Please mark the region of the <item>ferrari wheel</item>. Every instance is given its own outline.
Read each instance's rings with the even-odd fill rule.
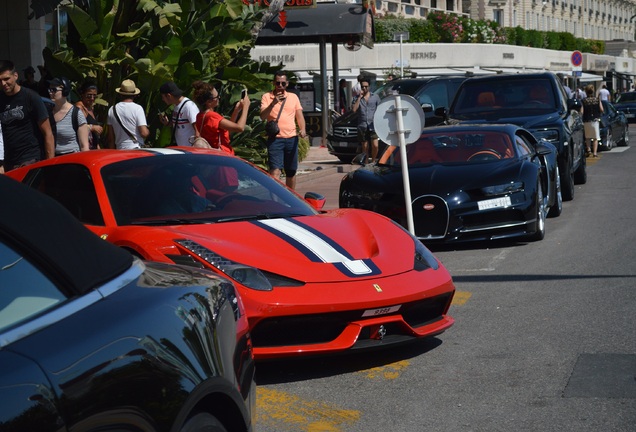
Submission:
[[[536,210],[535,232],[529,235],[528,239],[531,241],[539,241],[544,239],[545,235],[546,209],[546,201],[543,192],[543,188],[540,180],[537,185],[536,200],[535,204]]]
[[[560,216],[562,212],[563,202],[560,180],[559,170],[557,165],[555,176],[555,188],[554,190],[555,200],[548,213],[548,217],[552,218]]]
[[[183,432],[198,432],[202,431],[207,432],[227,432],[227,429],[223,425],[217,418],[212,415],[208,413],[203,412],[194,415],[184,424],[180,431]]]

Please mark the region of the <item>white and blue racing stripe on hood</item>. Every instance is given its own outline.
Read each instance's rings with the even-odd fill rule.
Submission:
[[[188,154],[189,152],[182,150],[177,149],[161,148],[142,148],[141,150],[160,155],[173,155],[184,154]]]
[[[292,245],[307,257],[310,261],[328,263],[332,264],[344,274],[350,277],[363,277],[381,274],[379,269],[371,259],[355,259],[340,245],[324,234],[298,221],[289,219],[272,219],[252,222]]]

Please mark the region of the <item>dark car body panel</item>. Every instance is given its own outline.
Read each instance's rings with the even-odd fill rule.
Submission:
[[[426,105],[425,116],[425,127],[441,124],[444,120],[444,116],[439,116],[434,112],[436,107],[449,105],[462,82],[468,77],[465,76],[440,76],[431,77],[396,79],[384,84],[375,92],[381,99],[392,94],[404,94],[412,96],[422,105]],[[338,157],[342,160],[348,162],[358,153],[357,122],[358,112],[349,111],[334,120],[330,132],[327,137],[327,144],[329,153]]]
[[[636,121],[636,91],[632,92],[628,92],[619,94],[614,102],[614,107],[619,111],[623,112],[629,122]]]
[[[624,112],[618,111],[612,103],[607,101],[602,101],[604,111],[601,116],[599,128],[600,136],[601,139],[599,143],[603,150],[610,150],[616,146],[626,145],[629,140],[628,131],[629,133],[629,124]]]
[[[472,163],[468,164],[437,162],[418,165],[409,163],[409,173],[415,235],[425,243],[470,241],[533,235],[536,212],[535,198],[539,179],[550,207],[557,205],[556,166],[556,149],[548,143],[542,143],[551,149],[550,154],[540,155],[536,154],[509,158],[490,163]],[[399,166],[378,165],[361,168],[349,173],[340,184],[340,206],[360,208],[378,212],[405,226],[407,226],[402,174]],[[510,134],[520,133],[529,143],[539,144],[530,133],[512,125],[459,125],[430,128],[424,131],[423,136],[457,133],[487,133],[495,131]],[[525,188],[521,192],[508,194],[512,203],[507,207],[484,210],[478,208],[478,202],[494,197],[484,195],[482,188],[514,182],[523,182]]]
[[[250,430],[255,399],[254,365],[246,318],[232,282],[207,271],[161,263],[145,263],[91,233],[55,201],[2,175],[0,179],[0,195],[5,201],[13,192],[21,196],[20,202],[3,211],[2,222],[24,217],[10,229],[0,228],[0,258],[4,271],[0,275],[0,384],[0,431],[123,430],[166,431],[180,428],[196,408],[212,413],[230,430]],[[76,273],[99,272],[101,282],[97,287],[86,277],[58,277],[72,272],[72,266],[83,265]],[[61,293],[57,303],[45,298],[41,281],[53,281],[48,287]],[[38,303],[50,303],[28,316],[23,312]],[[60,272],[57,254],[70,260]],[[103,262],[80,257],[93,251]],[[29,243],[34,234],[39,236],[39,242]],[[121,272],[121,262],[127,262],[127,268]]]
[[[574,193],[574,183],[586,183],[585,139],[582,118],[580,111],[580,102],[574,99],[569,99],[565,90],[559,79],[553,72],[538,73],[506,74],[470,78],[463,83],[447,112],[447,124],[467,123],[510,123],[518,125],[530,131],[539,139],[545,139],[557,148],[560,172],[565,200],[573,199]],[[479,98],[486,93],[492,94],[489,103],[480,103]],[[541,90],[537,96],[532,95],[535,88]]]

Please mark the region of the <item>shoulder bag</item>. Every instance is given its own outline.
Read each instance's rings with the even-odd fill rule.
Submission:
[[[139,143],[136,137],[123,125],[121,120],[117,112],[116,108],[116,104],[114,105],[113,106],[113,112],[116,119],[121,127],[134,143],[139,145]]]
[[[268,120],[265,126],[265,130],[269,138],[271,139],[275,138],[280,131],[278,124],[278,121],[283,111],[284,105],[286,101],[286,99],[284,99],[281,105],[281,107],[277,116],[276,120]]]

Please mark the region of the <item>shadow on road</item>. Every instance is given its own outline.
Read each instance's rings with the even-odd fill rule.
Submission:
[[[442,344],[442,340],[435,337],[413,341],[400,346],[392,345],[385,348],[370,350],[350,352],[337,355],[303,358],[296,358],[281,360],[274,360],[257,363],[255,380],[258,385],[266,385],[302,381],[356,372],[382,366],[422,355],[436,348]]]

